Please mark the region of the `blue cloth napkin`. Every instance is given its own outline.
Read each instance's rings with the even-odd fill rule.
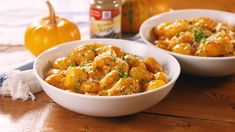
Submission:
[[[26,70],[33,69],[33,66],[34,60],[31,61],[26,63],[14,69],[22,71]],[[0,87],[1,87],[4,80],[6,80],[6,78],[7,78],[5,74],[4,73],[0,75]]]
[[[16,68],[16,70],[24,71],[25,70],[33,69],[33,65],[34,61],[33,59],[32,61],[24,64]],[[123,39],[128,40],[139,42],[142,42],[143,44],[143,42],[140,37],[139,34],[137,34],[133,36],[133,33],[132,35],[130,34],[131,35],[127,35],[123,36],[126,37]],[[6,80],[6,78],[7,78],[5,74],[3,73],[4,74],[0,74],[0,87],[1,87],[4,80]]]

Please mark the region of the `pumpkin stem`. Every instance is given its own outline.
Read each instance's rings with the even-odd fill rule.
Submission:
[[[56,18],[55,11],[52,5],[49,1],[50,0],[46,0],[46,3],[49,9],[50,17],[49,15],[50,19],[50,23],[48,24],[55,25],[56,25]]]

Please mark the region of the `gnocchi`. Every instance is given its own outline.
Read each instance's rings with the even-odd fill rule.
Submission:
[[[100,44],[92,43],[79,46],[73,49],[68,57],[64,57],[58,58],[51,64],[51,68],[48,72],[48,75],[45,80],[48,83],[54,86],[68,91],[87,95],[102,96],[110,96],[127,95],[152,90],[160,87],[168,82],[168,78],[166,73],[164,71],[159,62],[152,57],[148,57],[144,60],[134,55],[123,52],[119,47],[113,46],[107,46]]]
[[[157,39],[153,42],[157,47],[181,54],[198,56],[207,57],[216,57],[231,56],[235,56],[235,28],[227,23],[223,22],[216,22],[215,20],[208,18],[202,17],[200,18],[194,18],[190,20],[182,19],[184,20],[178,20],[172,23],[168,22],[162,23],[157,26],[153,28],[153,33]]]

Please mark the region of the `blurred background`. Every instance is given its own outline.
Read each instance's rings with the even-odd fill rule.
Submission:
[[[26,26],[32,22],[33,20],[38,19],[44,17],[48,15],[48,10],[44,0],[0,0],[0,45],[23,45],[24,41],[24,33]],[[56,11],[57,15],[67,18],[72,21],[78,25],[80,29],[82,34],[88,34],[88,28],[89,14],[88,16],[89,8],[89,4],[90,0],[50,0],[54,7]],[[187,2],[184,0],[165,0],[169,6],[173,9],[192,8],[208,8],[213,9],[226,10],[234,13],[235,9],[234,4],[229,0],[220,0],[222,1],[215,0],[187,0]],[[82,39],[85,39],[89,36],[82,36]]]
[[[35,20],[46,16],[49,14],[48,9],[46,5],[44,0],[0,0],[0,44],[3,45],[23,45],[24,43],[24,33],[27,26]],[[88,29],[82,27],[87,27],[87,23],[89,19],[88,13],[89,9],[89,0],[50,0],[53,5],[56,11],[57,15],[67,18],[75,23],[81,27],[80,31],[84,33],[82,34],[87,34],[88,30]]]
[[[0,71],[12,68],[16,65],[20,64],[33,59],[35,57],[31,53],[27,52],[23,45],[24,45],[24,34],[27,26],[35,20],[43,17],[48,16],[49,12],[44,0],[0,0]],[[82,35],[82,39],[86,39],[89,38],[89,16],[88,14],[89,10],[89,6],[90,0],[50,0],[55,9],[57,15],[68,19],[78,25]],[[207,9],[215,9],[227,11],[231,12],[235,12],[235,0],[164,0],[169,6],[172,9],[200,8]]]

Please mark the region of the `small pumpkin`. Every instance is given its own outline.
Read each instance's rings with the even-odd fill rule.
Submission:
[[[170,9],[167,3],[162,0],[123,0],[122,7],[122,32],[135,33],[139,32],[139,29],[142,23],[147,19],[152,16],[160,13],[169,11]]]
[[[62,43],[71,41],[76,40],[80,40],[80,32],[78,28],[75,24],[64,18],[55,15],[55,12],[53,7],[49,1],[47,0],[46,3],[49,9],[50,15],[51,16],[46,17],[34,22],[28,26],[26,31],[25,34],[25,45],[28,50],[32,53],[37,56],[42,52],[47,49],[54,46]]]

